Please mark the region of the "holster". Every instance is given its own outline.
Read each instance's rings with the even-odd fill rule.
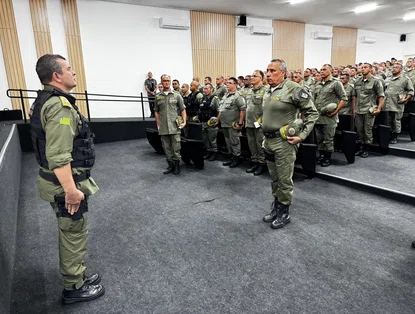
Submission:
[[[85,196],[85,199],[81,201],[78,211],[72,215],[68,212],[68,210],[65,206],[66,202],[65,201],[65,194],[56,194],[54,197],[55,202],[57,205],[59,210],[56,214],[57,218],[62,217],[70,218],[74,221],[80,220],[82,218],[83,214],[84,213],[88,211],[88,207],[87,196]]]
[[[265,149],[264,150],[264,156],[266,160],[271,162],[275,162],[275,155],[271,152],[270,152]]]

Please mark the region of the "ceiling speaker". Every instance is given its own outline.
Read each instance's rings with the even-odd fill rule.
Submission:
[[[401,34],[400,37],[400,42],[406,42],[406,34]]]

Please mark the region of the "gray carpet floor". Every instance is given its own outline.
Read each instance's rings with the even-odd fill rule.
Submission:
[[[3,147],[10,133],[10,131],[12,127],[13,126],[5,124],[1,122],[0,123],[0,152]]]
[[[415,196],[415,189],[414,185],[415,181],[415,162],[413,159],[389,155],[383,156],[372,154],[367,158],[356,157],[355,163],[349,165],[345,160],[344,154],[338,153],[333,154],[334,161],[332,166],[324,168],[324,167],[317,166],[316,170],[319,172],[332,174],[370,184],[377,186],[410,194]]]
[[[397,144],[391,144],[390,147],[397,148],[401,148],[410,150],[415,151],[415,142],[412,142],[408,133],[403,133],[399,135]]]
[[[99,271],[102,275],[107,295],[95,301],[65,306],[59,304],[62,285],[58,267],[57,228],[50,206],[39,198],[36,185],[37,166],[32,153],[23,156],[17,250],[12,313],[334,313],[415,313],[415,252],[409,245],[415,238],[415,212],[413,207],[319,180],[295,179],[294,203],[291,208],[292,223],[280,230],[273,230],[261,220],[272,200],[268,176],[256,177],[245,173],[245,168],[228,169],[219,162],[208,162],[204,170],[183,167],[181,176],[163,175],[166,164],[163,156],[157,156],[145,139],[97,145],[97,163],[93,175],[101,189],[90,201],[90,228],[88,250],[85,262],[90,272]]]

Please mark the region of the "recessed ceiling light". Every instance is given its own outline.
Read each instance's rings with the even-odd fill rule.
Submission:
[[[415,12],[410,12],[412,13],[408,13],[402,18],[405,20],[411,20],[415,19]]]
[[[297,4],[308,1],[310,0],[290,0],[290,2],[289,0],[290,4],[294,5]]]
[[[356,8],[354,11],[356,13],[362,13],[375,10],[378,6],[377,3],[367,3],[357,7]]]

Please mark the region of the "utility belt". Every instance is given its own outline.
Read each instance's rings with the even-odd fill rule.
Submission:
[[[270,138],[268,139],[274,138],[281,137],[281,135],[279,131],[275,132],[265,132],[263,133],[265,138]]]
[[[51,182],[56,185],[60,185],[60,183],[56,175],[44,172],[42,169],[39,169],[39,176],[43,178],[45,180]],[[91,176],[90,171],[91,170],[87,170],[81,174],[77,175],[73,175],[73,179],[75,183],[78,183],[83,181],[87,179]]]

